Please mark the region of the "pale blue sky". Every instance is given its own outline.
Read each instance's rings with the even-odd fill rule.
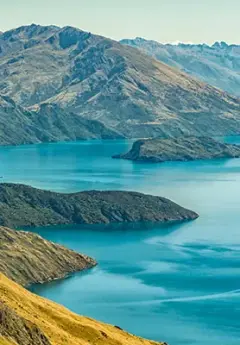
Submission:
[[[231,43],[240,43],[240,0],[143,0],[0,0],[0,13],[1,19],[0,26],[0,30],[5,31],[12,28],[32,23],[35,23],[44,25],[53,24],[61,26],[69,25],[81,28],[81,29],[106,36],[114,39],[131,38],[138,36],[159,41],[164,43],[177,41],[192,42],[202,42],[211,43],[222,40]]]

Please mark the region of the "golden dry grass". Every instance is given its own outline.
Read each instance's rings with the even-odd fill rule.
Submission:
[[[6,339],[0,335],[0,345],[16,345],[16,343],[11,341],[7,339]]]
[[[77,315],[71,312],[65,308],[57,304],[33,294],[17,284],[10,280],[0,273],[0,300],[5,303],[11,308],[20,316],[36,324],[44,333],[48,338],[52,345],[124,345],[155,345],[160,344],[155,342],[142,339],[127,333],[113,326],[102,323],[89,318]],[[8,342],[4,339],[0,338],[0,345],[13,345],[14,343]]]

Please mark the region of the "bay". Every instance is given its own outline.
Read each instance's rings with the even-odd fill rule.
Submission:
[[[64,280],[31,287],[35,293],[63,304],[75,312],[117,325],[133,333],[156,340],[163,340],[172,345],[193,344],[197,345],[218,344],[239,345],[240,333],[239,321],[240,317],[240,196],[240,159],[187,162],[175,162],[160,164],[147,164],[111,159],[112,155],[129,150],[132,141],[117,140],[31,145],[15,147],[0,147],[0,153],[2,182],[26,183],[36,187],[64,192],[70,192],[89,189],[132,190],[167,197],[199,213],[201,217],[195,221],[182,224],[163,225],[149,224],[94,226],[82,226],[52,227],[32,229],[46,238],[97,258],[99,265],[91,271],[76,274]],[[232,137],[225,140],[240,144],[240,137]]]

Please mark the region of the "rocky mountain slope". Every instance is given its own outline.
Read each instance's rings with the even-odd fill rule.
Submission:
[[[90,120],[97,120],[117,136],[121,135],[132,138],[157,136],[202,135],[240,134],[240,103],[239,99],[194,79],[186,74],[153,59],[136,49],[102,37],[70,27],[59,28],[51,26],[47,27],[32,25],[5,32],[0,35],[0,93],[13,99],[17,105],[37,112],[39,132],[51,128],[51,117],[46,110],[46,104],[62,109],[61,118],[66,117],[65,127],[73,128],[72,121],[68,124],[68,114],[73,113]],[[58,125],[59,119],[54,119],[54,123],[59,129],[62,125]],[[40,108],[40,113],[44,116],[42,121],[38,114]],[[74,133],[73,138],[80,136]],[[8,114],[4,120],[7,122]],[[51,139],[56,140],[57,136]]]
[[[140,38],[134,39],[125,39],[120,42],[122,43],[142,50],[151,56],[171,66],[179,69],[186,73],[191,75],[211,85],[226,91],[233,95],[240,96],[240,45],[229,45],[224,42],[217,42],[211,46],[204,44],[180,44],[176,45],[168,44],[162,44],[155,41],[147,40]]]
[[[127,333],[117,327],[104,324],[86,317],[79,316],[69,311],[63,307],[31,293],[10,280],[0,273],[0,344],[4,345],[98,345],[163,345],[165,344],[142,339]]]
[[[186,161],[202,159],[231,158],[235,158],[240,157],[240,146],[222,143],[208,137],[179,137],[181,138],[161,139],[155,139],[139,140],[134,143],[130,151],[126,153],[113,156],[113,158],[121,158],[136,161],[142,161],[154,163],[168,161]]]
[[[28,285],[34,283],[41,283],[62,278],[73,272],[79,271],[90,268],[96,265],[96,261],[84,255],[76,253],[66,248],[48,241],[35,234],[29,232],[17,231],[2,227],[0,227],[0,272],[4,273],[9,278],[23,285]]]
[[[0,301],[0,344],[8,344],[18,344],[31,345],[29,344],[36,345],[49,345],[51,344],[47,337],[44,334],[39,327],[38,327],[33,323],[23,318],[17,314],[14,310],[10,308],[5,304]]]
[[[99,121],[85,119],[73,113],[64,111],[53,105],[40,105],[38,112],[28,111],[22,107],[16,104],[13,100],[8,97],[0,95],[0,145],[12,145],[27,144],[45,142],[92,139],[104,139],[121,138],[122,136],[114,130],[108,129]]]
[[[189,220],[197,218],[197,214],[178,205],[167,199],[135,192],[109,191],[89,191],[70,194],[57,193],[53,192],[36,189],[25,185],[9,184],[0,184],[0,225],[13,227],[54,225],[58,224],[107,223],[115,222],[119,223],[124,222],[132,222],[149,221],[154,222],[177,221]]]

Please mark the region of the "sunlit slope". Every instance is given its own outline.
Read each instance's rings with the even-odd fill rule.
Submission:
[[[10,341],[5,338],[1,336],[0,337],[0,345],[15,345],[15,342]]]
[[[62,278],[74,272],[91,268],[96,265],[96,261],[88,256],[74,252],[64,247],[46,240],[36,234],[30,232],[20,231],[16,231],[0,226],[0,271],[9,278],[18,283],[25,286],[30,284],[47,282],[53,280]]]
[[[0,302],[24,320],[23,322],[33,325],[42,332],[52,345],[87,345],[91,344],[96,345],[120,345],[124,344],[131,345],[149,345],[160,344],[155,342],[142,339],[127,333],[115,327],[101,323],[86,317],[79,316],[59,305],[42,298],[31,293],[7,278],[0,273]],[[5,345],[14,344],[9,335],[4,338],[0,338],[0,344]],[[22,343],[16,343],[20,345],[25,345],[24,338]],[[4,330],[1,331],[1,323],[0,326],[0,337]],[[42,341],[38,344],[45,344]],[[1,308],[0,311],[1,316]]]

